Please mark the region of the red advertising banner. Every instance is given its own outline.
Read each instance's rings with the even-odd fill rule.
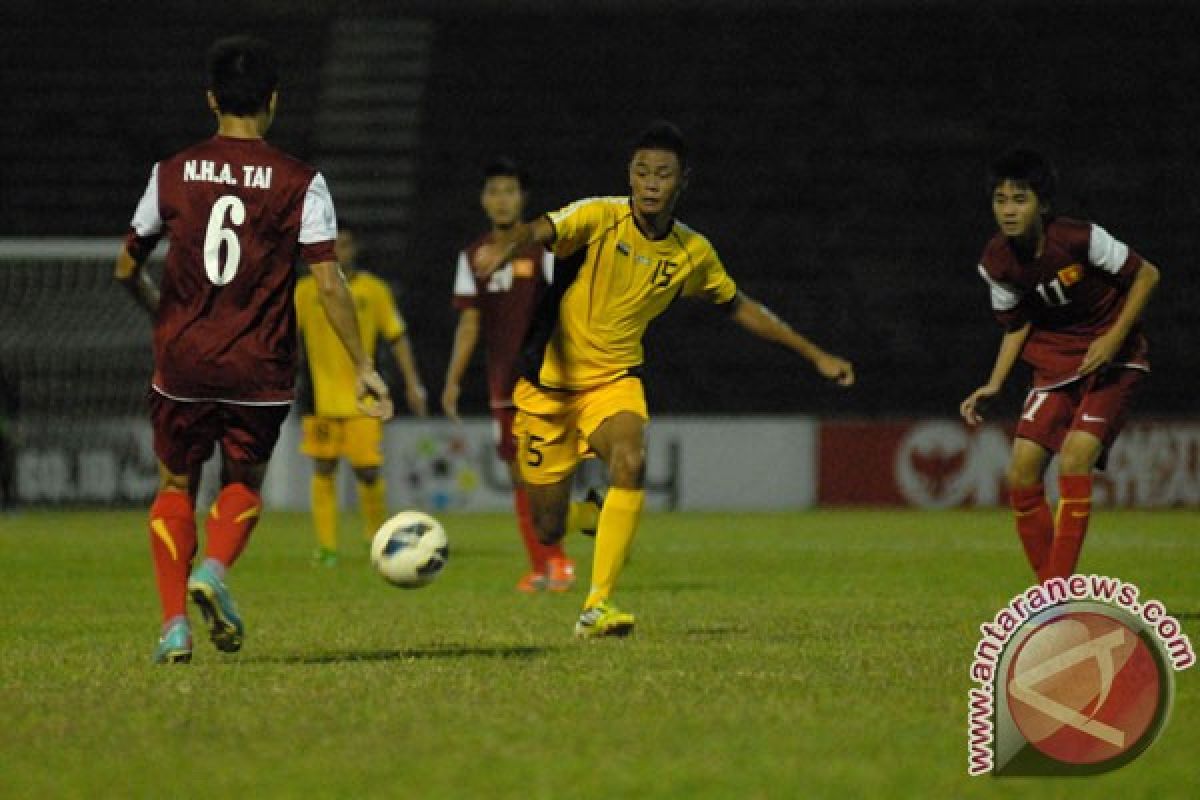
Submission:
[[[822,422],[819,434],[818,504],[828,505],[910,506],[932,508],[1005,505],[1006,501],[1005,474],[1011,448],[1011,427],[987,424],[972,429],[953,419],[880,422]],[[1094,500],[1097,504],[1126,507],[1200,507],[1200,421],[1150,421],[1128,425],[1110,453],[1107,470],[1097,474]],[[1055,474],[1053,461],[1047,476],[1047,487],[1054,487]]]

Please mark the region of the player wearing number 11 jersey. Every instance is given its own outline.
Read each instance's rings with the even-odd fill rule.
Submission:
[[[358,395],[382,418],[391,415],[391,398],[362,346],[352,300],[335,259],[336,217],[324,180],[316,170],[267,144],[262,138],[274,117],[278,69],[267,44],[245,36],[219,40],[209,52],[209,104],[217,118],[217,135],[156,164],[116,263],[116,275],[154,317],[154,372],[149,400],[161,485],[150,511],[150,538],[164,623],[155,658],[159,663],[187,662],[191,656],[191,637],[184,603],[189,593],[200,609],[217,648],[228,653],[240,649],[245,627],[225,585],[225,574],[241,553],[261,513],[260,490],[266,467],[291,401],[296,369],[295,258],[307,260],[318,283],[322,306],[356,367]],[[200,471],[216,444],[221,445],[223,485],[206,520],[205,560],[192,571],[197,544],[194,506]],[[141,267],[163,235],[169,245],[160,288]]]
[[[979,405],[999,391],[1019,355],[1033,367],[1033,386],[1018,424],[1009,471],[1010,499],[1025,553],[1039,580],[1073,574],[1089,522],[1093,468],[1103,468],[1105,455],[1123,426],[1135,392],[1148,371],[1147,345],[1137,321],[1159,279],[1158,269],[1098,225],[1051,215],[1056,182],[1053,167],[1041,154],[1018,149],[1000,158],[992,167],[989,189],[999,231],[985,248],[978,270],[989,287],[993,311],[1006,329],[990,380],[961,403],[960,411],[970,425],[980,422]],[[1057,513],[1052,516],[1045,497],[1043,477],[1052,453],[1058,453],[1060,498]]]

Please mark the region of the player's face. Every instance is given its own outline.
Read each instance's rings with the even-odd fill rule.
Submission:
[[[1029,186],[1016,184],[1011,181],[1004,181],[994,189],[992,197],[993,212],[999,228],[1005,236],[1015,239],[1026,239],[1040,234],[1042,213],[1045,209],[1035,193]]]
[[[683,172],[677,155],[669,151],[654,149],[636,150],[630,165],[630,178],[631,196],[635,210],[643,216],[651,217],[672,213],[677,200],[685,184]]]
[[[521,188],[519,180],[514,176],[492,176],[485,181],[481,196],[481,203],[490,221],[497,227],[509,227],[520,221],[524,209],[525,195]]]
[[[340,266],[347,272],[355,269],[358,249],[354,234],[348,230],[338,231],[335,243],[335,256]]]

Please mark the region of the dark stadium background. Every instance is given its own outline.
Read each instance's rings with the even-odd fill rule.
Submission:
[[[432,399],[438,398],[455,321],[448,297],[456,251],[484,224],[476,202],[480,166],[494,154],[511,154],[536,177],[531,213],[583,196],[624,192],[627,143],[653,117],[679,122],[693,146],[695,173],[678,215],[711,238],[739,284],[825,346],[856,361],[861,383],[846,393],[824,386],[792,356],[754,341],[708,308],[681,302],[653,328],[647,345],[649,401],[656,412],[796,412],[861,417],[952,415],[962,397],[986,378],[999,337],[974,265],[992,226],[982,177],[989,158],[1015,142],[1043,147],[1061,167],[1063,212],[1093,218],[1162,267],[1164,279],[1147,316],[1155,373],[1141,401],[1141,415],[1179,417],[1193,412],[1200,361],[1194,346],[1199,178],[1196,162],[1200,52],[1195,45],[1195,11],[1185,2],[794,2],[532,2],[49,4],[10,0],[0,12],[6,35],[0,56],[7,119],[0,129],[0,236],[115,236],[123,233],[154,161],[213,131],[203,96],[204,48],[218,35],[247,30],[271,40],[283,60],[281,113],[269,138],[325,170],[341,213],[354,218],[365,240],[365,264],[396,286]],[[405,51],[404,36],[423,38],[412,69],[374,76],[410,101],[391,116],[354,110],[340,89],[349,77],[370,79],[388,57],[388,28],[363,19],[398,21],[392,50]],[[481,373],[475,370],[461,405],[470,412],[486,409]],[[1023,386],[1014,379],[1007,396],[1014,406]]]

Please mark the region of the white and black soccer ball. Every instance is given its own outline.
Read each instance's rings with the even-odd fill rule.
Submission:
[[[371,549],[371,560],[377,572],[390,583],[401,588],[420,588],[432,582],[443,569],[449,557],[448,539],[443,526],[430,515],[415,510],[407,510],[394,515],[383,524],[374,536]]]

